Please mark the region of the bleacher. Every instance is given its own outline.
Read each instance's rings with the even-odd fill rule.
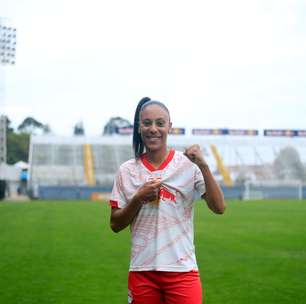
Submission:
[[[66,137],[52,136],[32,136],[30,146],[30,154],[29,189],[33,197],[48,198],[52,199],[57,198],[78,198],[87,199],[91,197],[92,193],[107,192],[111,190],[116,171],[123,162],[133,157],[131,136],[116,136],[87,137],[83,136]],[[250,182],[266,178],[275,179],[273,165],[273,161],[281,149],[288,146],[293,146],[299,151],[302,162],[306,163],[306,140],[283,139],[235,137],[180,136],[170,135],[168,139],[168,145],[182,152],[186,146],[196,143],[200,145],[214,175],[223,188],[227,198],[245,198],[245,185],[238,180],[242,178]]]

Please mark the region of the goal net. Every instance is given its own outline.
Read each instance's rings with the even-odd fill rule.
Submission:
[[[269,180],[267,181],[247,181],[245,184],[244,196],[242,197],[246,200],[267,199],[297,199],[301,200],[303,197],[303,185],[301,181],[297,180]]]

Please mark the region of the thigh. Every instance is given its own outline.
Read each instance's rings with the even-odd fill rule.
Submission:
[[[185,273],[175,273],[168,281],[164,288],[165,294],[164,293],[165,300],[165,304],[202,304],[202,286],[200,278],[198,272],[189,272]]]
[[[134,272],[129,272],[128,282],[128,286],[129,292],[128,299],[129,299],[128,303],[135,304],[160,304],[164,303],[162,299],[162,293],[159,287],[154,280],[154,276],[151,275],[150,272],[142,271],[136,271]]]

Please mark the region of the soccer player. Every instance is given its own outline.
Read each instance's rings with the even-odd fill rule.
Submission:
[[[139,103],[136,109],[134,121],[133,145],[135,157],[121,165],[116,176],[110,200],[111,212],[110,224],[113,231],[118,232],[130,225],[132,243],[130,265],[128,281],[128,303],[137,304],[202,304],[202,289],[196,261],[193,239],[193,198],[196,190],[206,202],[208,206],[214,213],[222,214],[225,209],[223,194],[219,186],[216,182],[197,144],[187,148],[183,153],[167,147],[167,137],[172,125],[168,108],[162,103],[144,97]]]

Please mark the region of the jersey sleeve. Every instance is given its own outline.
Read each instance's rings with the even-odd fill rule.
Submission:
[[[196,165],[195,179],[195,189],[201,196],[206,193],[206,187],[205,182],[201,171]]]
[[[112,208],[122,208],[127,204],[127,200],[125,195],[124,192],[123,176],[123,172],[122,168],[119,168],[115,178],[109,203]]]

